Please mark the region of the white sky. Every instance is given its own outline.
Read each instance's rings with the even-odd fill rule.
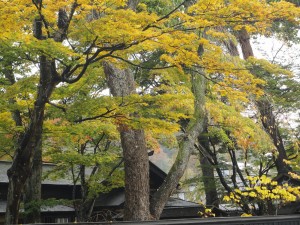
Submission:
[[[273,37],[268,38],[260,36],[251,40],[254,48],[253,50],[256,57],[266,59],[272,62],[281,64],[285,66],[290,65],[294,74],[296,80],[300,81],[300,44],[294,44],[290,47],[288,44]],[[299,120],[300,112],[300,108],[297,112],[293,112],[280,115],[281,124],[287,127],[295,128],[299,125],[295,120]]]

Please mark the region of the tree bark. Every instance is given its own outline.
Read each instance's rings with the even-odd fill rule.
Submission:
[[[249,57],[254,56],[254,55],[250,41],[250,37],[248,33],[245,28],[242,28],[238,33],[237,35],[239,43],[240,43],[244,59],[248,59]],[[234,46],[231,47],[234,48]]]
[[[286,152],[281,135],[279,131],[278,125],[277,125],[275,116],[273,112],[273,108],[270,102],[266,99],[260,99],[260,100],[256,102],[256,104],[259,110],[260,114],[260,118],[263,125],[266,131],[270,136],[277,150],[278,154],[275,158],[275,165],[279,176],[281,174],[287,174],[290,170],[291,172],[291,167],[283,161],[288,159]]]
[[[44,56],[40,56],[40,80],[39,82],[37,99],[36,99],[30,120],[30,124],[18,146],[15,153],[11,168],[7,172],[8,177],[9,179],[8,196],[6,214],[6,224],[18,224],[18,219],[19,207],[21,198],[26,181],[28,177],[32,170],[34,150],[36,150],[36,146],[38,146],[41,140],[42,134],[42,129],[44,117],[44,112],[45,106],[55,86],[55,82],[53,81],[51,76],[52,72],[51,70],[52,66],[50,65],[48,60]]]
[[[29,177],[26,183],[24,197],[24,212],[25,210],[24,219],[24,223],[37,223],[41,222],[40,211],[41,192],[42,170],[42,140],[40,139],[35,148],[34,152],[33,161],[32,172]]]
[[[278,175],[288,173],[292,169],[283,161],[288,159],[286,152],[278,126],[276,122],[276,118],[273,112],[272,108],[272,104],[266,98],[262,98],[255,102],[257,106],[260,113],[260,118],[265,130],[269,135],[273,141],[274,144],[277,150],[278,154],[275,158],[275,164],[277,169]],[[241,45],[244,59],[248,59],[249,57],[253,57],[254,55],[250,41],[250,37],[248,33],[245,29],[241,29],[238,34],[239,41]]]
[[[23,136],[20,140],[16,149],[12,165],[7,172],[9,181],[5,222],[7,224],[17,224],[18,220],[20,203],[26,182],[32,171],[33,159],[35,150],[39,150],[41,149],[36,147],[40,145],[42,135],[42,131],[44,116],[44,112],[45,106],[55,87],[56,83],[53,75],[55,74],[53,70],[55,68],[53,63],[49,62],[45,56],[40,56],[40,78],[37,93],[37,98],[34,104],[34,108],[31,115],[29,127],[25,131]],[[36,29],[35,30],[35,34],[36,38],[41,39],[42,35],[40,23],[42,22],[39,18],[34,21]]]
[[[127,2],[127,6],[130,10],[131,9],[135,11],[138,4],[139,4],[140,0],[130,0]]]
[[[142,130],[131,128],[121,124],[119,127],[123,151],[125,172],[125,197],[124,216],[124,220],[139,221],[150,219],[149,206],[149,196],[150,192],[149,185],[149,160],[146,145],[144,131]],[[113,96],[123,97],[135,93],[135,87],[134,78],[131,70],[127,69],[123,70],[118,68],[109,62],[104,62],[103,64],[105,73],[107,78],[108,85]]]
[[[271,138],[277,150],[278,154],[275,158],[275,164],[278,174],[279,175],[288,173],[292,169],[283,161],[288,159],[286,152],[280,132],[278,126],[276,122],[276,118],[274,114],[272,104],[266,98],[262,98],[258,100],[257,99],[256,103],[258,110],[260,114],[260,118],[263,126]],[[238,39],[242,49],[243,57],[246,61],[249,57],[255,57],[253,52],[249,34],[245,29],[241,29],[243,30],[238,31],[237,35],[236,35]],[[238,56],[237,46],[232,43],[225,47],[230,48],[229,51],[233,56]]]
[[[202,180],[203,182],[206,199],[206,205],[212,205],[216,207],[219,207],[219,200],[216,185],[214,173],[214,168],[212,164],[209,161],[203,154],[199,154],[199,157],[202,174]],[[207,135],[207,130],[205,127],[205,133],[203,133],[198,137],[198,141],[201,146],[205,149],[209,149],[209,141]]]
[[[33,172],[26,185],[26,193],[24,197],[25,208],[25,212],[24,219],[25,223],[31,223],[40,222],[40,211],[39,206],[38,206],[31,210],[31,212],[27,214],[26,204],[33,200],[35,201],[39,201],[41,197],[41,150],[39,149],[40,150],[35,150],[35,156],[33,162]],[[5,77],[10,83],[11,85],[15,84],[15,79],[12,66],[11,62],[8,66],[7,64],[5,71],[4,70]],[[22,126],[22,120],[21,115],[19,110],[13,110],[12,113],[12,117],[15,122],[16,126]],[[23,136],[25,134],[21,133],[17,136],[15,144],[17,147],[17,145]],[[15,104],[16,102],[14,98],[12,98],[8,100],[11,104]],[[41,144],[40,143],[35,147],[37,148],[41,148]]]
[[[197,139],[204,129],[205,123],[206,123],[205,98],[206,82],[205,77],[197,73],[198,74],[192,74],[192,89],[195,97],[194,104],[194,114],[193,118],[189,122],[188,127],[183,139],[179,144],[179,150],[175,161],[163,184],[160,187],[154,194],[151,200],[150,205],[150,211],[153,218],[158,220],[170,196],[178,184],[185,171],[192,151],[194,151],[194,147],[197,142]],[[203,52],[203,47],[199,45],[199,56],[202,56]]]

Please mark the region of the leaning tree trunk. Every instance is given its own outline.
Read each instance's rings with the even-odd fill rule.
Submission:
[[[263,125],[266,131],[272,139],[275,146],[277,150],[278,154],[275,159],[275,165],[277,169],[278,175],[289,173],[288,172],[292,169],[283,161],[288,159],[286,152],[280,132],[278,126],[276,122],[276,118],[272,109],[273,108],[269,100],[265,98],[260,98],[256,103],[257,106],[260,113],[260,118]],[[250,37],[248,33],[244,28],[238,32],[238,39],[241,45],[242,50],[244,59],[248,59],[249,57],[253,57],[254,55],[250,41]]]
[[[192,90],[195,98],[194,103],[194,113],[193,117],[189,122],[187,126],[187,131],[184,135],[183,140],[179,144],[179,150],[175,161],[163,184],[159,188],[154,194],[151,200],[150,205],[150,210],[151,214],[155,219],[159,219],[164,207],[173,191],[174,191],[185,171],[192,151],[194,151],[194,147],[197,142],[197,139],[204,129],[205,123],[206,122],[205,99],[206,81],[204,76],[200,75],[200,73],[192,73]],[[199,46],[199,56],[201,57],[203,53],[203,46]]]
[[[150,219],[149,206],[149,160],[146,145],[144,131],[139,129],[134,129],[125,125],[120,125],[119,127],[123,151],[125,172],[125,197],[124,216],[124,220],[141,221]],[[107,78],[108,85],[113,96],[123,97],[135,93],[135,87],[134,78],[131,70],[127,69],[123,70],[108,62],[103,63],[105,73]]]
[[[287,165],[284,161],[288,159],[286,152],[281,135],[279,131],[278,125],[277,125],[275,116],[273,112],[273,107],[270,102],[266,99],[261,99],[255,103],[257,105],[259,110],[262,123],[265,129],[270,136],[277,150],[278,154],[275,159],[275,164],[278,174],[278,175],[287,174],[291,169],[288,164]]]

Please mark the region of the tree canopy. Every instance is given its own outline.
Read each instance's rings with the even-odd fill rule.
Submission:
[[[136,147],[127,143],[136,143],[146,156],[139,160],[148,163],[148,151],[159,151],[161,143],[179,147],[178,156],[167,179],[166,186],[162,187],[147,205],[149,212],[142,216],[138,215],[132,219],[143,219],[158,218],[165,203],[162,199],[173,191],[184,171],[190,154],[196,149],[214,166],[229,196],[239,193],[235,177],[231,180],[233,186],[226,185],[219,168],[219,155],[228,151],[234,171],[238,173],[245,187],[247,183],[238,167],[236,154],[240,151],[246,167],[250,156],[261,166],[256,177],[251,179],[262,183],[269,171],[278,160],[279,148],[271,132],[280,132],[288,144],[284,149],[290,157],[283,157],[289,172],[293,172],[290,160],[296,160],[300,137],[294,131],[277,129],[278,119],[273,116],[275,110],[299,110],[297,94],[299,82],[290,70],[267,60],[257,59],[250,48],[245,47],[253,35],[275,36],[292,41],[296,40],[286,27],[299,26],[300,8],[288,1],[234,0],[177,1],[91,0],[31,0],[0,0],[0,25],[2,29],[0,39],[0,131],[0,159],[11,159],[13,163],[8,173],[9,184],[6,224],[17,223],[20,203],[26,181],[33,170],[33,164],[36,152],[43,152],[41,160],[55,162],[57,166],[56,175],[64,175],[66,170],[72,171],[74,184],[80,182],[82,187],[81,218],[86,221],[86,213],[99,192],[103,192],[124,184],[123,171],[120,167],[124,159],[126,180],[127,166],[135,162],[124,156]],[[198,139],[203,133],[209,147],[205,148]],[[269,116],[264,114],[260,107],[263,102],[268,108]],[[241,47],[244,58],[239,57],[237,44]],[[273,160],[264,158],[267,153],[273,154]],[[84,174],[86,168],[93,168],[89,175]],[[247,110],[253,112],[255,116],[244,115]],[[245,170],[246,176],[256,172]],[[274,111],[269,110],[273,103]]]

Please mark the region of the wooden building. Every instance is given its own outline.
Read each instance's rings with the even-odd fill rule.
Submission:
[[[118,188],[104,194],[100,194],[95,203],[92,220],[94,221],[109,220],[122,220],[123,214],[123,209],[125,198],[124,188]],[[198,213],[202,207],[198,204],[171,197],[167,203],[162,215],[162,219],[189,218],[198,218]],[[64,179],[59,179],[55,180],[45,179],[42,183],[42,199],[51,199],[49,198],[72,200],[72,194],[74,186],[70,180]],[[57,205],[53,207],[46,207],[41,209],[42,222],[47,223],[54,223],[71,222],[75,221],[75,209],[70,205]],[[10,162],[0,161],[0,224],[4,224],[4,215],[5,217],[8,183],[8,179],[6,173],[11,164]],[[161,185],[167,174],[150,161],[150,188],[153,193],[156,189]],[[43,164],[43,171],[46,172],[54,168],[56,166],[52,164]],[[76,198],[80,198],[80,186],[75,186],[76,190]]]

